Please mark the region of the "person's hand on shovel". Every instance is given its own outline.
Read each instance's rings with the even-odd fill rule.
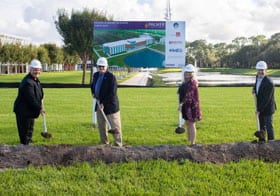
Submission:
[[[99,106],[100,110],[104,110],[104,105],[101,103],[99,103]]]
[[[46,114],[44,113],[46,113],[44,109],[42,108],[40,111],[40,113],[42,116]]]
[[[182,111],[182,107],[183,103],[180,103],[178,106],[178,111],[182,112],[180,111]]]

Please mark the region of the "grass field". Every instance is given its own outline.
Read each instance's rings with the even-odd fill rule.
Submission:
[[[63,72],[43,72],[40,77],[41,82],[44,83],[54,83],[77,84],[81,84],[81,81],[82,71],[67,71]],[[219,68],[201,68],[200,71],[203,72],[220,72],[226,74],[234,74],[251,75],[255,75],[256,71],[253,69],[241,69]],[[11,74],[7,75],[3,74],[0,74],[0,82],[6,82],[4,83],[15,82],[20,82],[23,77],[24,77],[25,73],[21,74]],[[178,72],[182,69],[176,68],[165,68],[163,69],[158,69],[157,73]],[[280,77],[280,71],[279,69],[275,69],[273,70],[268,70],[268,75],[276,77]],[[89,85],[90,79],[90,71],[86,71],[86,79],[85,83]],[[122,73],[117,73],[117,72],[114,74],[124,74]],[[130,77],[130,75],[127,76]]]
[[[186,160],[169,162],[158,160],[159,161],[134,162],[107,165],[101,162],[93,163],[78,163],[69,167],[54,167],[48,166],[40,168],[31,167],[24,169],[9,169],[1,172],[0,183],[0,195],[279,195],[280,167],[279,163],[265,163],[261,161],[253,161],[243,160],[238,163],[230,163],[222,165],[204,164],[193,163]],[[119,88],[118,92],[120,101],[124,143],[131,145],[158,145],[163,144],[178,145],[187,144],[186,135],[175,135],[174,130],[177,126],[177,101],[176,88]],[[254,139],[253,133],[256,129],[253,101],[250,87],[199,87],[203,120],[197,123],[198,130],[197,143],[212,144],[231,142],[250,141]],[[69,144],[76,145],[99,145],[99,138],[97,130],[91,128],[92,101],[89,89],[45,89],[45,105],[47,112],[47,119],[48,129],[55,137],[49,141],[40,136],[43,126],[41,117],[36,120],[33,145]],[[14,115],[12,111],[13,102],[17,93],[17,89],[0,88],[0,143],[14,145],[19,144]],[[280,138],[279,127],[279,115],[277,111],[274,116],[275,137]],[[279,88],[276,88],[276,101],[280,100]]]
[[[82,75],[82,71],[67,71],[65,72],[42,72],[40,76],[40,80],[44,83],[67,83],[65,84],[72,83],[76,83],[80,84],[81,83]],[[6,75],[4,74],[0,75],[0,82],[7,82],[5,83],[14,82],[20,82],[22,79],[26,74],[27,73],[23,73],[21,74],[12,74]],[[86,79],[85,83],[88,84],[90,80],[90,71],[87,71],[86,74]]]

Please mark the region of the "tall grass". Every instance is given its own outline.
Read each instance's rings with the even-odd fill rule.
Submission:
[[[9,169],[1,172],[0,183],[0,193],[4,195],[135,195],[280,195],[279,181],[280,167],[278,163],[265,163],[261,161],[252,161],[244,160],[239,163],[231,163],[222,165],[202,164],[192,163],[185,160],[169,162],[158,160],[159,161],[133,162],[107,165],[101,162],[93,163],[81,163],[68,167],[54,167],[48,166],[40,168],[30,167],[26,169],[18,170]],[[175,135],[174,130],[177,126],[177,88],[118,88],[120,101],[124,143],[131,145],[157,145],[164,144],[177,145],[188,144],[185,134],[181,135]],[[253,100],[250,87],[241,87],[219,88],[215,87],[207,88],[200,87],[201,108],[203,113],[203,120],[197,123],[198,130],[197,143],[210,144],[230,142],[250,141],[254,139],[253,133],[256,129]],[[49,141],[39,136],[43,126],[41,117],[36,120],[33,145],[67,144],[78,145],[99,145],[99,139],[98,130],[91,128],[92,100],[89,89],[45,89],[45,105],[47,112],[47,119],[48,129],[55,137]],[[19,143],[15,121],[15,117],[12,111],[13,102],[17,93],[17,89],[0,88],[0,143],[15,145]],[[279,131],[279,115],[277,111],[274,117],[275,133],[277,140],[280,136]],[[278,101],[280,96],[276,87],[276,100]]]

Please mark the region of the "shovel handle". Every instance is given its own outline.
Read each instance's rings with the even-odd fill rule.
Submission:
[[[260,124],[259,120],[259,116],[256,112],[256,118],[257,128],[259,132],[260,130]]]
[[[44,113],[43,116],[43,122],[44,132],[47,132],[47,128],[46,117]]]
[[[184,123],[184,119],[182,117],[182,108],[183,104],[180,103],[180,100],[178,96],[178,126],[181,127]]]
[[[182,114],[180,110],[178,113],[178,126],[180,127],[183,125],[182,120],[183,122],[182,118]]]
[[[97,99],[93,98],[92,109],[92,124],[95,125],[97,124],[96,112],[95,111],[96,100]]]
[[[260,127],[259,116],[257,112],[256,112],[255,116],[256,114],[256,118],[257,130],[260,131]],[[252,95],[254,96],[255,110],[257,111],[257,99],[256,94]]]
[[[97,101],[96,101],[99,108],[103,117],[104,118],[109,129],[112,129],[111,125],[103,110],[104,109],[101,109],[100,103],[98,99]]]

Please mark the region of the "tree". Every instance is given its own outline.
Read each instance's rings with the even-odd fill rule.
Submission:
[[[247,38],[242,36],[243,37],[238,37],[233,40],[232,39],[232,43],[236,45],[239,49],[243,47],[244,45],[248,43],[248,39]]]
[[[70,68],[74,65],[79,63],[80,61],[80,57],[75,53],[71,54],[67,53],[64,49],[63,53],[64,51],[64,66],[66,67],[63,67],[67,69],[65,70],[72,70],[72,68]]]
[[[0,56],[2,57],[2,61],[5,63],[11,63],[13,62],[13,58],[12,56],[14,49],[13,45],[11,44],[4,44],[2,48]]]
[[[258,51],[256,46],[250,45],[248,46],[243,46],[241,49],[229,56],[230,62],[232,68],[250,68],[254,65],[256,60],[255,59],[258,53],[256,52]]]
[[[256,35],[258,36],[253,36],[249,37],[249,40],[251,40],[252,44],[256,46],[260,46],[264,44],[265,44],[266,40],[266,36],[264,35]]]
[[[48,56],[50,60],[50,64],[52,64],[59,63],[59,64],[63,63],[63,59],[64,59],[63,55],[63,51],[58,47],[54,44],[46,44],[42,45],[42,46],[47,49],[48,53]]]
[[[43,64],[48,64],[50,63],[50,59],[48,50],[43,46],[41,45],[38,49],[38,54],[37,52],[38,58],[41,62]]]
[[[0,65],[1,67],[1,63],[3,62],[2,49],[3,51],[3,45],[0,39]]]
[[[271,36],[271,40],[280,40],[280,33],[276,33]]]
[[[62,37],[65,45],[65,49],[70,53],[76,52],[82,60],[83,68],[82,80],[82,84],[85,84],[85,79],[87,67],[87,61],[92,59],[93,35],[93,21],[108,21],[106,14],[97,11],[93,9],[93,10],[84,9],[82,12],[78,11],[73,11],[70,17],[67,12],[63,9],[58,9],[58,17],[55,23],[57,29],[59,33]]]

